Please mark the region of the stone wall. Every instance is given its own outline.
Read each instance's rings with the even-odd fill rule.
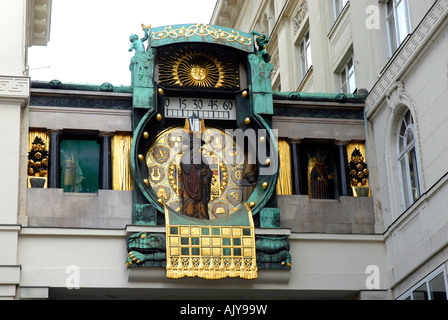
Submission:
[[[340,197],[340,200],[321,200],[311,199],[307,196],[293,195],[291,196],[279,196],[278,199],[281,215],[281,227],[290,229],[294,233],[317,233],[340,234],[375,234],[375,220],[373,198],[363,197],[356,198],[354,197]]]
[[[78,228],[121,229],[132,224],[132,191],[119,191],[99,190],[98,194],[64,193],[62,189],[32,189],[27,189],[27,215],[29,227],[55,227]],[[281,213],[281,227],[289,229],[294,233],[359,234],[375,234],[375,218],[372,198],[341,197],[340,200],[317,200],[311,199],[307,196],[291,195],[293,196],[279,196],[278,201]]]
[[[28,227],[55,227],[78,228],[117,229],[123,229],[132,224],[132,191],[121,191],[99,190],[97,194],[64,193],[62,189],[45,189],[31,188],[27,190],[27,209]]]

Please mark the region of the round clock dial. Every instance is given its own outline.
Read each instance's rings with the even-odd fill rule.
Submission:
[[[210,194],[210,200],[208,204],[208,212],[210,220],[223,218],[237,211],[243,204],[243,190],[242,183],[244,167],[244,151],[233,140],[225,139],[225,132],[218,129],[208,127],[202,135],[203,140],[200,149],[202,156],[207,162],[213,174],[211,179]],[[174,127],[164,131],[155,139],[147,152],[145,159],[148,170],[148,178],[150,185],[159,199],[163,199],[166,205],[177,212],[181,212],[183,204],[182,195],[183,184],[182,177],[181,159],[189,147],[189,133],[182,127]],[[226,146],[226,142],[230,144]]]

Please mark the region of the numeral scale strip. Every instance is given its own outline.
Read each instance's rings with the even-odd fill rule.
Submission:
[[[165,115],[169,118],[174,118],[178,117],[185,118],[191,117],[195,113],[202,119],[236,120],[236,112],[231,112],[235,107],[235,101],[231,100],[217,99],[218,100],[211,99],[205,107],[202,99],[201,99],[170,97],[165,99]],[[208,107],[212,108],[216,108],[219,110],[202,110]],[[170,107],[176,103],[176,107],[170,109]],[[178,107],[176,102],[177,102],[179,101]]]

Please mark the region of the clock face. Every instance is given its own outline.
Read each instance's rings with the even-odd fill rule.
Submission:
[[[244,168],[244,150],[231,139],[227,139],[224,131],[215,128],[207,127],[202,136],[202,145],[200,149],[202,156],[207,162],[213,174],[211,179],[210,198],[208,205],[208,212],[210,220],[220,219],[233,214],[243,205],[243,189],[242,185]],[[183,185],[182,176],[181,159],[189,149],[190,134],[182,127],[175,127],[166,130],[156,137],[147,152],[145,159],[148,170],[148,178],[150,185],[159,199],[163,199],[166,205],[178,213],[182,212],[183,201],[182,196]]]

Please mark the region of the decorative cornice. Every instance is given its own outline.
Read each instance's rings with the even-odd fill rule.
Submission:
[[[348,121],[364,121],[364,115],[363,113],[364,107],[363,103],[341,103],[334,101],[327,101],[314,99],[316,100],[301,101],[281,100],[274,100],[274,118],[282,118],[284,119],[289,118],[328,119]]]
[[[235,27],[237,21],[241,14],[243,5],[245,1],[243,0],[218,0],[215,10],[211,19],[211,24],[216,24],[224,26],[231,28]]]
[[[443,23],[447,23],[448,3],[446,0],[439,0],[432,7],[411,36],[409,36],[395,54],[377,82],[370,92],[366,100],[366,107],[365,111],[368,118],[372,116],[374,112],[378,110],[380,104],[385,98],[392,85],[397,82],[412,62],[419,55],[424,53],[424,46],[439,26]]]
[[[60,96],[43,95],[33,94],[30,99],[30,105],[33,106],[52,107],[71,108],[94,109],[124,110],[132,110],[132,97],[121,98],[117,98],[105,99],[101,97],[96,98],[92,97]]]
[[[362,111],[350,110],[321,110],[309,108],[308,109],[302,108],[296,108],[292,109],[288,108],[277,107],[274,111],[274,117],[287,117],[294,118],[301,117],[299,118],[320,119],[335,119],[352,120],[356,120],[363,121],[363,115]]]
[[[401,97],[403,93],[405,90],[403,82],[399,81],[398,81],[391,85],[391,86],[387,92],[386,95],[387,103],[389,107],[393,110],[399,105],[401,104],[402,97]]]
[[[297,9],[298,7],[296,14],[295,14],[293,19],[294,29],[294,34],[297,34],[302,24],[303,23],[307,13],[308,13],[308,2],[307,0],[303,0],[298,4]]]
[[[28,103],[30,95],[30,79],[23,77],[8,77],[0,76],[0,104],[5,103],[11,103],[16,105],[20,105],[21,108],[26,106]]]
[[[28,24],[30,32],[29,37],[29,46],[37,45],[38,46],[46,46],[49,41],[50,35],[51,16],[52,0],[31,0],[28,6],[28,20],[29,18]]]
[[[5,99],[19,99],[27,101],[30,95],[30,81],[28,77],[12,77],[0,76],[0,100]]]

